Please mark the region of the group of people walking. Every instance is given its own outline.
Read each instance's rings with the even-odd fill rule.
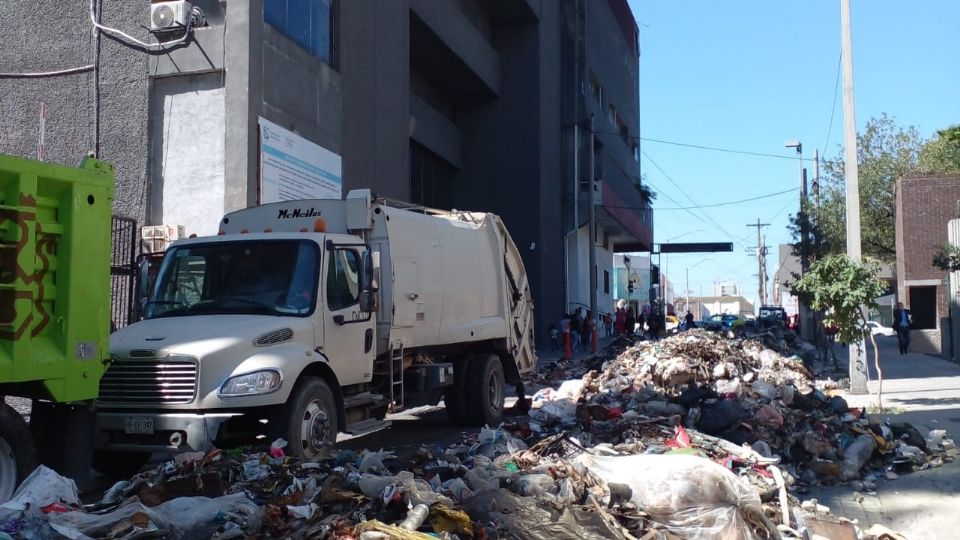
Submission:
[[[656,317],[645,317],[643,313],[637,314],[632,306],[621,305],[616,308],[614,314],[603,314],[598,319],[592,316],[591,311],[578,308],[571,314],[565,314],[558,325],[551,325],[549,331],[551,351],[559,351],[563,346],[565,333],[569,332],[573,352],[589,349],[593,336],[593,332],[597,330],[607,337],[628,334],[634,335],[639,334],[655,339],[659,339],[659,328]],[[600,328],[596,329],[599,322]]]

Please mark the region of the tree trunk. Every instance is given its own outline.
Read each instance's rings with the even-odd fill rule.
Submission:
[[[874,360],[878,378],[878,384],[876,396],[877,398],[877,404],[880,414],[883,414],[882,399],[882,387],[883,381],[882,372],[880,364],[879,351],[875,335],[873,333],[866,325],[867,319],[861,307],[859,311],[863,323],[863,327],[867,329],[863,332],[870,337],[870,341],[874,348]]]

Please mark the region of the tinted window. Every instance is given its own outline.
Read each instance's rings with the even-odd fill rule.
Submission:
[[[331,66],[335,66],[335,50],[336,30],[335,26],[336,0],[264,0],[264,21],[272,26],[312,54]]]
[[[319,248],[314,243],[298,241],[245,241],[190,245],[171,248],[166,255],[158,276],[156,288],[147,308],[146,317],[223,314],[307,315],[313,311],[319,263]]]

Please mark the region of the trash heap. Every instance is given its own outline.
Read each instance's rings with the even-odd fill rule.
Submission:
[[[911,424],[883,422],[868,417],[863,409],[850,409],[844,399],[817,389],[805,362],[784,345],[779,352],[754,339],[730,340],[712,332],[690,331],[659,342],[645,342],[629,348],[579,377],[562,382],[557,390],[547,387],[534,395],[530,429],[539,432],[563,430],[572,431],[585,446],[601,443],[631,444],[643,449],[659,443],[649,438],[649,418],[656,418],[751,448],[760,455],[782,464],[792,478],[808,484],[866,479],[868,489],[880,477],[942,464],[953,442],[943,445],[944,432],[935,433],[932,445]]]
[[[877,423],[814,386],[810,372],[781,340],[729,340],[712,333],[692,331],[655,343],[631,344],[594,362],[553,366],[541,374],[541,382],[554,377],[558,382],[535,393],[529,417],[518,417],[496,428],[486,428],[449,447],[426,445],[415,456],[398,459],[390,451],[331,450],[327,459],[306,463],[286,456],[282,439],[267,447],[185,454],[113,486],[95,504],[81,505],[74,483],[41,466],[28,478],[11,501],[0,506],[0,538],[218,539],[261,538],[382,540],[519,538],[532,540],[613,539],[674,540],[806,538],[875,539],[904,538],[877,525],[865,531],[813,501],[799,501],[805,483],[845,481],[856,483],[855,489],[871,490],[878,480],[951,459],[954,443],[938,430],[924,439],[912,426]]]

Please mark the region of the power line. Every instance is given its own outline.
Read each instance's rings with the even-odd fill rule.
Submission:
[[[821,154],[825,155],[826,153],[832,131],[834,117],[836,109],[837,97],[839,93],[839,88],[842,59],[842,52],[838,59],[837,70],[833,100],[827,134],[824,146]]]
[[[713,208],[740,204],[774,197],[790,193],[797,191],[798,188],[791,188],[791,189],[744,199],[704,205],[684,207],[659,207],[655,208],[656,211],[679,210]],[[629,207],[614,207],[617,208],[627,208],[634,209]]]
[[[628,139],[632,141],[644,141],[696,149],[729,153],[762,157],[781,159],[796,161],[798,157],[789,155],[775,154],[718,147],[653,138],[633,136],[614,131],[593,130],[595,134],[613,135]],[[811,158],[803,158],[804,161],[815,161]]]
[[[781,159],[797,160],[798,158],[794,156],[783,155],[733,149],[678,142],[644,137],[639,137],[639,140],[677,146],[714,151],[729,153]],[[804,158],[804,161],[814,161],[810,158]]]
[[[660,173],[686,197],[689,202],[699,208],[698,204],[690,195],[686,193],[680,185],[654,160],[641,148],[640,151],[641,153]],[[738,241],[735,237],[726,230],[708,214],[701,209],[703,216],[721,232],[736,243],[740,244],[743,247],[742,243]],[[694,216],[691,211],[687,209],[687,212]]]

